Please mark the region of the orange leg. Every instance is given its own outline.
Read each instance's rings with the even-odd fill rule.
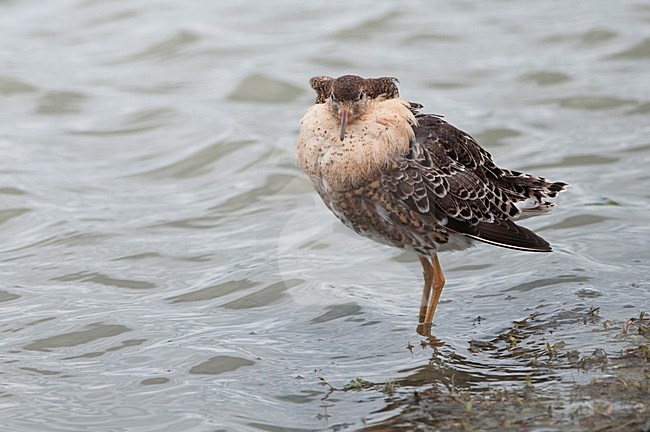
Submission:
[[[429,298],[429,302],[426,311],[426,315],[424,321],[424,327],[430,329],[433,317],[435,313],[445,282],[445,278],[438,259],[437,254],[432,258],[431,262],[433,270],[433,278],[432,285],[433,295]]]
[[[424,283],[420,307],[418,326],[417,332],[422,335],[427,335],[430,331],[430,325],[427,329],[423,324],[425,320],[431,296],[432,286],[434,275],[434,270],[428,258],[423,256],[419,256],[420,261],[423,268]]]

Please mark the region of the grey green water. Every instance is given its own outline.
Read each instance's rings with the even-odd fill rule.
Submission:
[[[287,2],[139,1],[73,0],[32,2],[4,0],[0,2],[0,388],[1,429],[9,431],[81,431],[354,430],[398,414],[399,409],[385,409],[400,396],[452,380],[467,390],[520,385],[529,376],[541,387],[591,379],[591,372],[543,370],[509,356],[472,349],[470,340],[489,341],[529,315],[541,313],[548,325],[536,329],[533,345],[563,341],[568,349],[590,354],[598,346],[614,354],[632,343],[580,321],[586,309],[599,306],[602,318],[619,324],[649,308],[650,8],[645,1],[533,2]],[[301,115],[314,100],[307,82],[312,75],[398,76],[403,97],[419,102],[477,138],[502,165],[573,183],[552,214],[526,222],[554,245],[553,254],[527,254],[485,246],[440,257],[448,279],[433,331],[444,346],[439,352],[420,347],[415,328],[422,272],[415,257],[356,237],[327,211],[293,163],[293,147]],[[376,383],[400,383],[392,396],[376,389],[329,393],[320,378],[341,389],[355,377]]]

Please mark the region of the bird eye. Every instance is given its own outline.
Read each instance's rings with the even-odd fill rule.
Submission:
[[[360,92],[357,98],[357,100],[361,100],[363,98],[364,94],[363,92]]]
[[[339,102],[338,98],[332,93],[330,97],[330,99],[334,102]]]

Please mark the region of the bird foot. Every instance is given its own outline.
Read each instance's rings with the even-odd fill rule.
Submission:
[[[421,323],[419,323],[416,330],[417,333],[422,336],[427,337],[431,336],[431,323],[427,324]]]
[[[425,338],[425,339],[420,342],[422,348],[430,347],[436,349],[441,347],[445,345],[445,343],[431,334],[431,324],[420,323],[416,329],[417,333]]]

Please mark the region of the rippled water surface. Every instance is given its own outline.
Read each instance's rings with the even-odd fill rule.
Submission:
[[[401,394],[453,381],[467,389],[521,382],[527,377],[548,384],[589,378],[588,374],[543,372],[495,349],[475,350],[469,341],[491,341],[530,314],[542,314],[541,325],[530,328],[530,347],[560,340],[580,352],[591,352],[597,344],[615,352],[626,346],[625,338],[611,340],[585,319],[589,306],[598,306],[602,317],[622,323],[648,306],[650,151],[650,7],[644,1],[534,2],[331,2],[327,3],[73,0],[32,2],[0,0],[0,152],[0,332],[0,407],[4,431],[167,431],[356,429],[397,414],[386,406]],[[402,96],[418,102],[475,136],[500,164],[572,183],[551,215],[526,222],[554,245],[553,254],[527,254],[485,246],[440,256],[448,281],[433,329],[443,348],[421,348],[415,328],[422,272],[416,257],[355,237],[327,211],[293,163],[293,148],[301,115],[313,101],[309,76],[347,74],[399,76]],[[321,378],[340,389],[356,377],[374,383],[398,383],[398,392],[390,396],[378,389],[330,393]]]

